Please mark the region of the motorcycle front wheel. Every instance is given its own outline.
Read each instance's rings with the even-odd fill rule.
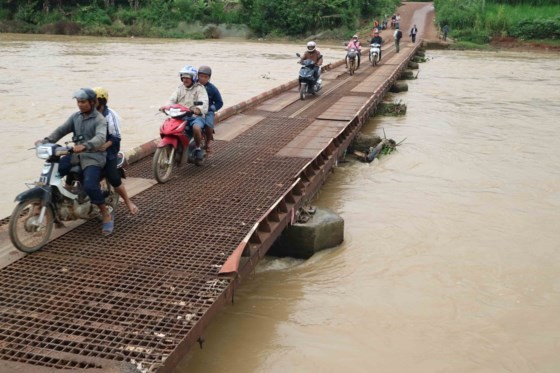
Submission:
[[[350,59],[349,64],[349,75],[352,76],[354,74],[356,61],[354,60],[356,59]]]
[[[300,86],[299,90],[300,98],[301,100],[305,100],[306,91],[307,89],[307,85],[305,83],[301,83]]]
[[[172,145],[165,145],[167,146],[157,148],[153,160],[153,171],[155,179],[160,183],[165,183],[170,179],[174,164],[173,153],[174,149]]]
[[[48,241],[52,232],[54,224],[54,214],[51,207],[47,206],[43,221],[39,225],[38,220],[41,209],[41,199],[37,198],[22,201],[18,204],[12,213],[9,224],[9,233],[11,241],[16,248],[21,251],[27,253],[32,253],[42,248]]]

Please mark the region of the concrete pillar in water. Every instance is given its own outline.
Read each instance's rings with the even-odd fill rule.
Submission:
[[[412,70],[403,70],[401,74],[399,78],[399,79],[403,80],[407,80],[414,79],[414,74]]]
[[[408,91],[408,84],[404,81],[397,81],[391,86],[390,91],[390,92],[394,93],[405,92],[403,91]]]
[[[306,259],[310,258],[313,254],[319,251],[337,246],[343,241],[344,221],[338,214],[329,209],[317,208],[315,212],[306,223],[297,223],[286,228],[282,234],[275,242],[270,249],[267,254],[268,255],[283,257],[287,256],[292,257]]]

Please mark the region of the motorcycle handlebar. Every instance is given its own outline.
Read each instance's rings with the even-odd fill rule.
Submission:
[[[73,147],[66,147],[65,149],[57,150],[55,153],[56,156],[70,155],[70,154],[74,153],[74,151]]]

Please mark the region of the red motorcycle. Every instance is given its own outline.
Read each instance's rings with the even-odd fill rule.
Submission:
[[[175,166],[179,167],[185,163],[193,163],[198,166],[202,164],[206,157],[205,151],[201,150],[203,155],[202,159],[196,158],[193,153],[196,147],[192,132],[192,128],[189,128],[188,121],[194,114],[189,108],[179,104],[162,107],[161,111],[168,116],[160,128],[160,134],[161,140],[155,152],[153,160],[153,170],[155,179],[160,183],[165,183],[170,179],[172,171]],[[204,130],[200,147],[204,148],[205,143]]]

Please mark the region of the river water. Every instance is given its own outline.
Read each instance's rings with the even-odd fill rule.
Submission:
[[[404,141],[398,151],[369,165],[352,161],[341,163],[324,187],[314,205],[333,209],[345,219],[345,241],[340,247],[322,252],[305,261],[289,259],[265,259],[235,295],[235,304],[224,309],[207,329],[203,350],[196,348],[178,365],[177,372],[527,372],[556,372],[560,370],[560,172],[557,145],[560,135],[560,60],[557,55],[466,52],[430,52],[431,60],[421,66],[419,80],[409,81],[409,92],[388,97],[408,104],[407,116],[396,118],[373,118],[363,130]],[[100,84],[110,89],[110,104],[124,117],[125,148],[154,138],[162,117],[153,115],[178,83],[175,73],[187,61],[197,65],[205,62],[215,67],[214,82],[223,91],[227,106],[293,79],[297,71],[292,55],[300,46],[292,44],[250,43],[240,41],[198,42],[0,35],[3,56],[0,61],[1,129],[0,150],[4,164],[0,169],[3,217],[8,215],[23,181],[35,178],[41,164],[27,148],[76,110],[71,95],[77,87]],[[335,46],[323,49],[329,61],[338,60],[341,54]],[[192,55],[188,61],[175,55]]]

